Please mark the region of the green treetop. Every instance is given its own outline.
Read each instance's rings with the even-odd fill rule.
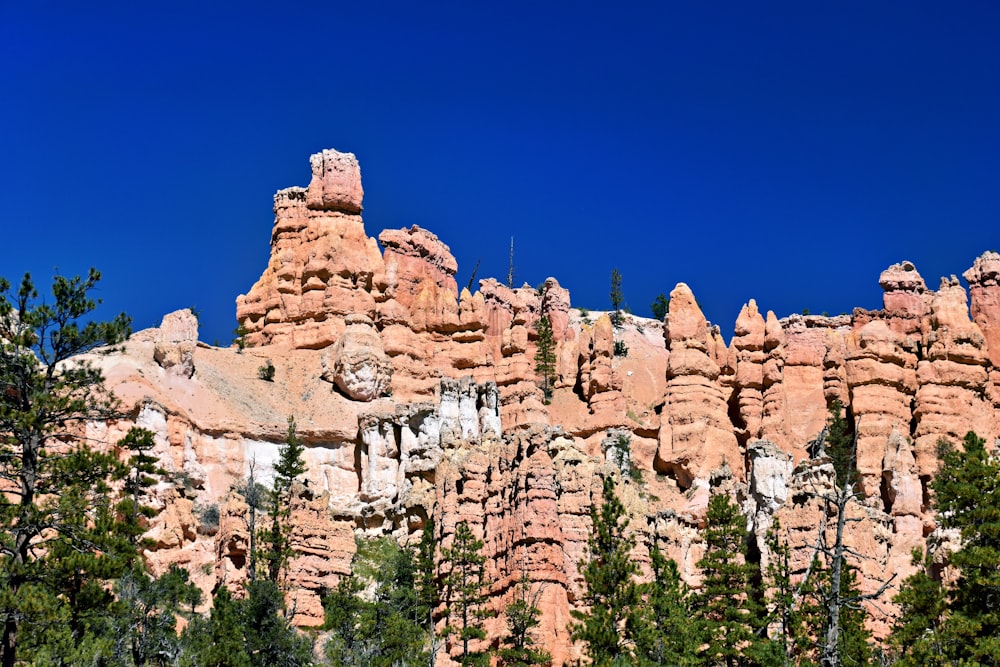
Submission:
[[[639,570],[632,554],[635,543],[634,536],[626,533],[629,522],[623,505],[616,495],[614,480],[609,476],[604,479],[601,507],[591,507],[592,533],[588,541],[589,559],[581,571],[587,587],[582,599],[588,610],[571,612],[576,622],[571,625],[572,639],[586,643],[585,651],[595,666],[602,667],[618,660],[631,660],[639,623],[640,587],[635,578]]]
[[[746,520],[735,503],[726,494],[715,494],[709,501],[704,535],[706,544],[705,554],[697,563],[703,574],[703,586],[697,597],[695,617],[702,634],[702,647],[700,655],[706,664],[730,667],[757,664],[755,657],[767,650],[763,629],[766,623],[765,613],[760,604],[757,566],[747,561],[747,539]]]

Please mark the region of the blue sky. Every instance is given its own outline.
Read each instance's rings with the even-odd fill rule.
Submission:
[[[537,286],[550,274],[571,290],[574,306],[607,308],[610,270],[620,268],[626,300],[637,314],[647,314],[655,296],[684,280],[728,339],[740,307],[749,297],[781,316],[802,310],[838,312],[881,305],[878,273],[893,262],[912,259],[932,288],[943,274],[962,273],[982,251],[1000,247],[1000,4],[993,2],[687,2],[611,3],[263,2],[0,2],[0,191],[3,249],[0,274],[14,279],[29,270],[45,284],[56,269],[68,275],[101,268],[104,314],[126,310],[143,329],[178,307],[198,306],[204,340],[229,342],[237,295],[247,291],[267,264],[274,190],[309,183],[308,155],[326,147],[357,153],[362,166],[367,232],[418,224],[439,234],[458,258],[461,286],[480,259],[479,277],[506,275],[510,237],[515,237],[517,279]]]

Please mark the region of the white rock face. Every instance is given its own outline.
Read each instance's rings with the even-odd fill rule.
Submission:
[[[792,476],[793,464],[792,457],[772,442],[765,440],[752,440],[747,446],[751,465],[748,494],[749,516],[751,527],[757,537],[757,542],[761,549],[762,564],[769,562],[765,537],[773,522],[773,518],[778,509],[789,500],[789,484]]]

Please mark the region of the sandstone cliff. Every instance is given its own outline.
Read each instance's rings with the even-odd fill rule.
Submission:
[[[290,188],[276,193],[270,262],[255,285],[237,300],[237,317],[247,331],[245,350],[215,348],[197,342],[197,321],[186,311],[168,314],[159,329],[138,332],[119,354],[96,356],[112,388],[131,409],[131,423],[93,424],[96,435],[111,441],[133,423],[153,430],[166,476],[149,500],[161,510],[150,526],[148,560],[156,570],[181,562],[205,591],[246,577],[247,530],[240,498],[230,490],[251,471],[267,483],[290,414],[297,419],[309,466],[292,509],[296,550],[290,578],[300,626],[321,624],[320,590],[350,571],[356,535],[387,535],[410,542],[432,515],[445,545],[462,519],[484,540],[493,605],[501,611],[522,571],[543,586],[542,638],[558,665],[579,655],[567,632],[570,611],[579,604],[591,506],[600,495],[602,476],[622,475],[620,490],[638,536],[640,562],[655,539],[676,559],[689,582],[697,586],[702,527],[710,494],[726,492],[741,502],[754,533],[761,538],[777,517],[794,550],[796,569],[806,568],[822,510],[813,493],[832,484],[828,460],[810,458],[809,445],[823,427],[830,401],[840,399],[857,429],[864,504],[855,507],[849,542],[858,551],[863,590],[874,591],[887,575],[910,573],[909,552],[932,537],[936,520],[927,507],[927,483],[936,470],[935,443],[942,436],[957,442],[971,428],[993,443],[1000,435],[1000,254],[986,253],[964,274],[969,292],[952,275],[933,292],[908,261],[882,273],[884,309],[831,317],[793,315],[781,320],[751,300],[738,315],[730,344],[705,318],[686,284],[674,288],[666,323],[629,316],[616,328],[606,314],[573,310],[569,293],[550,277],[541,292],[483,279],[474,293],[456,287],[457,264],[445,242],[421,227],[383,231],[375,240],[363,228],[361,173],[354,155],[325,151],[312,157],[309,188]],[[545,405],[534,371],[535,323],[544,313],[551,320],[558,347],[553,400]],[[884,633],[893,610],[889,594],[873,607],[874,629]],[[276,367],[273,382],[259,380],[256,369],[269,361]],[[625,342],[627,356],[615,356],[614,341]],[[504,625],[499,616],[489,628],[495,637]]]

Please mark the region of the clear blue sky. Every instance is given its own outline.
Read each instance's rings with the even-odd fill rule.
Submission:
[[[1000,244],[1000,2],[451,2],[76,2],[0,0],[0,191],[3,259],[0,274],[16,280],[26,269],[46,283],[56,267],[62,274],[101,268],[105,313],[127,311],[138,328],[155,325],[164,313],[193,304],[202,311],[202,340],[227,342],[234,324],[234,297],[248,290],[267,264],[273,191],[309,182],[308,154],[330,147],[357,153],[362,166],[367,232],[418,224],[438,233],[458,258],[461,285],[481,258],[480,277],[506,275],[509,239],[515,236],[517,279],[536,286],[551,274],[572,291],[574,305],[606,309],[611,268],[621,269],[625,296],[634,313],[647,314],[655,296],[684,280],[728,338],[741,304],[751,297],[780,316],[807,308],[818,313],[881,306],[878,273],[892,262],[911,259],[933,288],[942,274],[962,273],[979,253]]]

